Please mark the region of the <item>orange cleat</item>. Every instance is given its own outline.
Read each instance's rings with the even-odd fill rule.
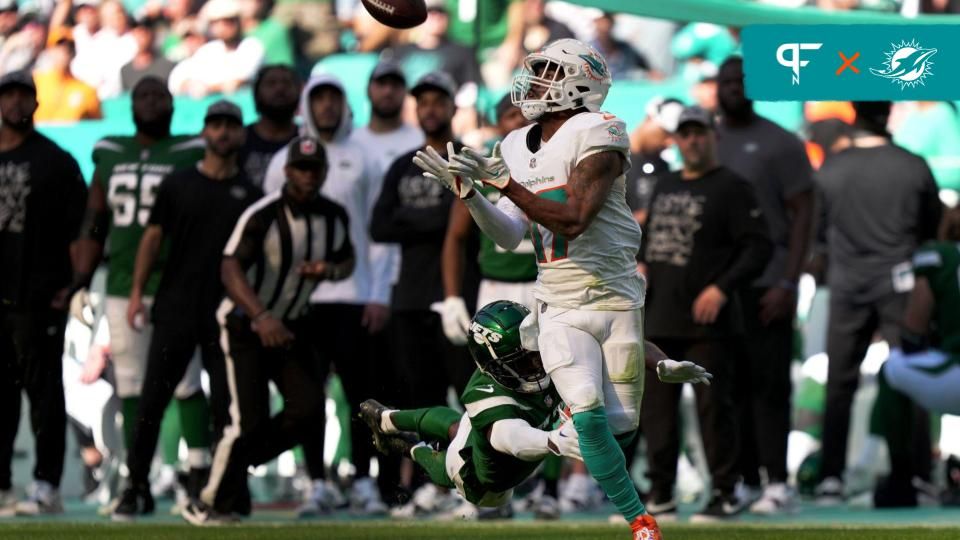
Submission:
[[[643,514],[635,519],[631,524],[633,535],[633,540],[663,540],[663,536],[654,517],[648,514]]]

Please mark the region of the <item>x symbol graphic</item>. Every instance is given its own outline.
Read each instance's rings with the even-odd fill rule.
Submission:
[[[852,63],[861,55],[858,51],[848,59],[843,53],[838,51],[839,56],[842,58],[843,62],[841,66],[836,71],[835,75],[840,75],[845,69],[849,67],[852,71],[858,74],[860,73],[859,69]]]

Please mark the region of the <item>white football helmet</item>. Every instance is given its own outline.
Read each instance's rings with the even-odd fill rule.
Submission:
[[[612,81],[606,61],[594,47],[574,39],[560,39],[529,55],[524,59],[522,72],[514,77],[511,92],[512,103],[520,108],[525,118],[535,120],[546,112],[560,111],[582,107],[591,112],[598,112],[609,90]]]

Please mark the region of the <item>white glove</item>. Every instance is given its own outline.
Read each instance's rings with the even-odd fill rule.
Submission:
[[[708,385],[713,376],[702,367],[695,363],[687,361],[680,362],[668,359],[658,361],[657,368],[657,374],[660,381],[667,383],[690,383],[695,384],[702,383]]]
[[[548,432],[548,450],[555,455],[568,457],[583,460],[580,450],[578,435],[572,421],[565,421],[558,429]]]
[[[418,151],[413,159],[413,163],[425,171],[423,176],[435,181],[462,199],[466,198],[473,192],[474,184],[471,179],[458,176],[448,170],[449,162],[432,147],[427,146],[425,150]],[[448,156],[454,154],[454,148],[452,143],[448,143]]]
[[[502,158],[500,147],[500,142],[497,142],[492,150],[491,157],[486,157],[468,147],[464,147],[459,154],[450,152],[450,163],[448,169],[451,173],[490,185],[500,190],[505,189],[510,179],[510,172]]]
[[[70,300],[69,307],[69,313],[79,321],[89,327],[93,327],[95,320],[93,308],[90,299],[89,293],[87,288],[81,288],[75,292]]]
[[[471,321],[463,298],[451,296],[445,299],[441,306],[441,315],[443,331],[448,340],[455,345],[465,345],[467,342],[468,333]]]

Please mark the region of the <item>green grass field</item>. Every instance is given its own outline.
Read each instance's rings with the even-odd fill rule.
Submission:
[[[410,523],[380,522],[292,524],[247,524],[210,528],[195,528],[185,524],[144,524],[140,525],[51,523],[0,523],[0,538],[35,540],[47,539],[68,540],[131,538],[146,540],[220,539],[229,540],[259,539],[282,540],[292,539],[347,540],[385,539],[392,540],[608,540],[626,540],[631,536],[625,526],[578,523],[462,523],[414,522]],[[742,525],[719,526],[668,525],[664,528],[665,540],[894,540],[955,540],[960,537],[960,529],[940,527],[936,528],[871,527],[779,526]]]

